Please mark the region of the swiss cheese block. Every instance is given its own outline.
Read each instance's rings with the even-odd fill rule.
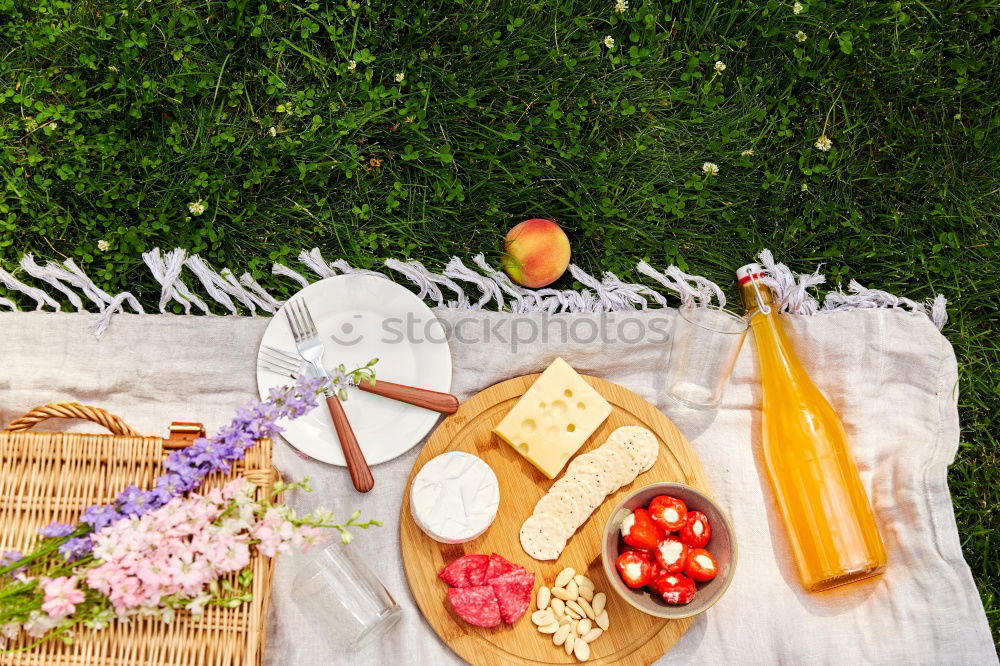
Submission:
[[[496,434],[531,463],[548,478],[555,478],[569,459],[610,415],[612,406],[561,358],[556,358],[537,379],[494,430]]]

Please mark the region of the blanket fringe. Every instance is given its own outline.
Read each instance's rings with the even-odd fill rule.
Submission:
[[[384,267],[416,285],[418,297],[432,302],[435,306],[475,311],[489,309],[519,313],[623,312],[648,309],[651,302],[663,308],[669,302],[661,292],[644,284],[625,282],[611,271],[597,277],[572,264],[568,270],[581,289],[529,289],[515,284],[502,270],[490,264],[482,253],[472,257],[473,268],[454,256],[438,274],[417,261],[385,260]],[[141,257],[160,287],[159,311],[165,314],[171,301],[180,304],[188,315],[195,309],[213,315],[210,306],[184,282],[184,268],[192,273],[215,304],[232,314],[274,313],[283,305],[246,271],[238,277],[227,267],[216,271],[208,262],[179,248],[164,253],[157,247]],[[757,258],[770,275],[766,281],[775,291],[781,312],[804,315],[861,309],[902,309],[926,315],[940,331],[948,320],[944,295],[922,303],[850,281],[846,291],[839,288],[829,291],[821,303],[811,291],[827,281],[819,268],[813,273],[796,274],[784,264],[776,262],[771,251],[763,249]],[[129,291],[112,296],[98,287],[71,259],[39,265],[29,253],[18,264],[25,275],[51,287],[79,312],[88,310],[80,293],[100,311],[93,331],[100,338],[113,316],[127,305],[138,314],[144,311]],[[674,265],[660,271],[641,260],[635,270],[678,297],[682,305],[715,303],[725,308],[726,300],[722,288],[705,277],[687,274]],[[298,262],[321,279],[337,275],[367,275],[392,280],[385,272],[355,267],[342,259],[327,261],[318,247],[298,253]],[[0,267],[0,285],[13,292],[20,292],[35,301],[35,310],[60,309],[62,304],[42,288],[30,285]],[[286,277],[305,288],[311,280],[290,266],[274,262],[271,274]],[[0,308],[18,310],[15,302],[0,295]],[[478,296],[469,296],[470,287]]]
[[[211,313],[203,301],[191,292],[180,278],[180,274],[185,264],[186,251],[179,248],[162,255],[159,248],[155,248],[150,252],[145,253],[141,256],[155,278],[161,285],[161,297],[159,303],[159,311],[165,314],[167,305],[171,300],[175,300],[182,305],[186,314],[190,314],[192,305],[196,306],[206,314]]]
[[[394,259],[387,259],[384,263],[390,269],[400,273],[420,287],[419,298],[432,298],[436,305],[464,309],[469,308],[469,301],[462,288],[453,280],[447,276],[429,271],[421,262],[413,260],[405,262]],[[455,294],[456,298],[446,302],[444,294],[437,285],[445,286]]]
[[[32,287],[22,282],[0,267],[0,283],[9,290],[18,291],[25,294],[36,302],[36,310],[42,310],[47,305],[58,311],[60,307],[59,303],[52,299],[47,293],[40,289]]]
[[[296,281],[304,288],[310,284],[309,280],[307,279],[299,273],[284,265],[279,263],[275,263],[272,268],[272,274],[284,276],[288,277]]]
[[[39,279],[49,284],[58,291],[66,296],[72,305],[79,312],[87,311],[81,300],[77,294],[62,283],[54,273],[51,263],[44,267],[36,264],[31,254],[25,254],[20,261],[21,268],[32,277]]]

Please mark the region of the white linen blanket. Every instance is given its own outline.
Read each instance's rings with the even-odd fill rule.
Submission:
[[[775,509],[754,454],[759,445],[759,395],[753,339],[749,337],[719,411],[708,415],[672,409],[664,394],[663,372],[668,346],[661,343],[561,342],[556,337],[512,350],[509,339],[510,314],[435,309],[447,323],[470,315],[499,326],[492,341],[467,343],[452,339],[453,390],[462,400],[505,378],[541,370],[558,354],[579,370],[622,384],[660,407],[676,422],[698,452],[716,497],[733,520],[741,554],[734,583],[720,603],[699,618],[661,662],[692,664],[747,663],[998,663],[981,602],[961,551],[945,474],[959,443],[957,367],[951,346],[924,315],[880,309],[785,317],[789,331],[811,375],[841,415],[887,542],[890,566],[881,578],[816,595],[805,594],[797,583],[782,529],[767,517]],[[6,423],[37,404],[72,401],[106,407],[146,434],[164,434],[170,420],[202,421],[211,430],[227,422],[236,408],[255,396],[254,358],[267,318],[119,315],[100,342],[92,333],[94,314],[0,313],[0,422]],[[267,655],[268,665],[309,666],[331,664],[438,664],[459,662],[423,620],[408,591],[400,560],[398,517],[403,488],[419,448],[375,468],[376,490],[367,496],[353,492],[346,470],[299,458],[286,443],[278,441],[274,460],[286,478],[313,477],[315,493],[292,499],[302,509],[325,503],[344,516],[357,508],[386,526],[360,533],[352,547],[360,549],[403,607],[403,620],[391,634],[359,655],[347,655],[317,624],[301,612],[289,590],[297,563],[291,558],[280,560],[275,580]],[[649,324],[654,317],[671,325],[676,311],[660,309],[616,315],[566,314],[573,320],[631,317]],[[541,321],[542,314],[516,316]]]

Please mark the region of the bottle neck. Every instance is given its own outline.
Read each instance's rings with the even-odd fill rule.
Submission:
[[[741,296],[746,309],[746,316],[750,321],[758,349],[762,376],[783,376],[788,381],[795,383],[802,380],[803,370],[790,343],[786,337],[777,309],[775,296],[770,288],[758,279],[752,277],[739,285]]]
[[[770,288],[757,279],[750,277],[744,281],[739,285],[742,301],[746,310],[746,318],[755,319],[758,315],[763,316],[773,316],[774,312],[774,297]],[[762,311],[762,309],[771,311],[766,315]]]

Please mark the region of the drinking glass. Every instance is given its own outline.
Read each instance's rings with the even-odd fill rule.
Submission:
[[[336,542],[329,545],[307,561],[295,578],[293,586],[295,596],[310,613],[322,621],[324,631],[332,633],[351,650],[355,650],[384,633],[399,621],[401,610],[385,587],[364,561],[357,547]]]
[[[684,406],[697,409],[713,409],[718,407],[750,324],[746,318],[717,306],[688,304],[681,307],[673,332],[670,355],[668,362],[666,388],[668,397]]]

